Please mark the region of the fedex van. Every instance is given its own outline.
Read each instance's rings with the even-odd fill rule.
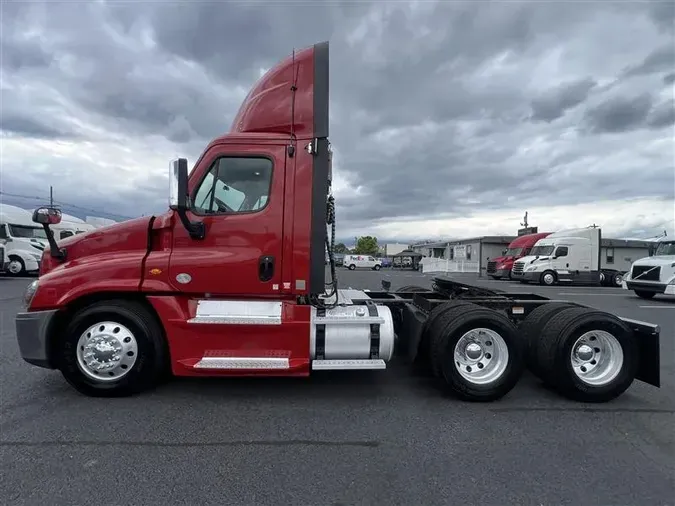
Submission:
[[[382,262],[381,260],[369,255],[345,255],[343,261],[343,265],[349,269],[354,270],[357,268],[367,268],[375,270],[379,270],[382,266]]]

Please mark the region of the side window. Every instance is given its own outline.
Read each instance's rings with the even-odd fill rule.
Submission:
[[[254,212],[263,209],[268,201],[272,175],[272,163],[269,159],[261,157],[221,157],[214,161],[207,174],[202,181],[194,197],[193,208],[196,212],[201,214]]]
[[[5,224],[0,224],[0,239],[6,239],[8,238]]]
[[[64,239],[73,235],[74,235],[73,232],[69,231],[61,231],[60,236],[61,239]]]
[[[568,247],[564,247],[562,246],[557,248],[555,253],[554,256],[559,257],[564,257],[568,255]]]
[[[376,260],[372,257],[368,257],[368,260],[370,261],[374,261]]]
[[[529,247],[527,247],[523,249],[522,256],[526,256],[530,254],[531,248]]]
[[[609,264],[613,264],[614,262],[614,249],[613,247],[611,248],[607,248],[606,251],[606,262]]]

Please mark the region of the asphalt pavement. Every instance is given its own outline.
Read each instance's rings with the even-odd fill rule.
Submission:
[[[38,369],[20,360],[14,330],[14,314],[20,310],[20,297],[29,280],[0,278],[0,497],[7,505],[206,505],[500,505],[675,505],[675,300],[642,301],[629,292],[610,288],[533,287],[457,276],[461,280],[513,291],[536,291],[552,298],[575,300],[628,317],[662,325],[662,389],[636,383],[615,402],[589,406],[568,401],[547,390],[528,374],[506,398],[491,404],[466,403],[440,394],[427,380],[411,375],[403,364],[394,363],[385,371],[316,374],[309,379],[176,379],[152,392],[131,398],[107,400],[87,398],[70,389],[58,372]],[[339,270],[340,287],[379,289],[381,279],[390,279],[393,289],[408,284],[430,285],[432,276],[414,272],[356,271]]]

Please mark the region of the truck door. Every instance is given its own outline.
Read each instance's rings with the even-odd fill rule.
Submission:
[[[280,294],[283,229],[285,158],[285,146],[237,144],[216,144],[205,153],[190,179],[190,196],[191,210],[187,213],[190,220],[203,222],[206,234],[203,240],[191,238],[178,219],[174,225],[172,249],[169,268],[169,280],[175,288],[184,292],[226,296],[249,295],[255,296],[276,295]]]

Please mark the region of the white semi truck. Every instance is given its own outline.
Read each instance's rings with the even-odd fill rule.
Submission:
[[[604,267],[601,251],[601,229],[597,227],[582,228],[559,231],[537,241],[529,255],[514,263],[511,274],[513,279],[526,283],[537,283],[550,286],[556,284],[579,285],[603,285],[620,287],[623,280],[624,270]]]
[[[644,257],[634,262],[629,271],[624,277],[622,285],[624,289],[633,290],[639,298],[650,299],[659,294],[675,296],[675,239],[666,241],[659,241],[653,256]]]
[[[47,243],[47,238],[43,228],[32,221],[32,213],[19,207],[4,204],[0,204],[0,244],[3,244],[8,263],[6,269],[9,274],[15,276],[31,273],[37,273],[39,269],[39,262]]]

